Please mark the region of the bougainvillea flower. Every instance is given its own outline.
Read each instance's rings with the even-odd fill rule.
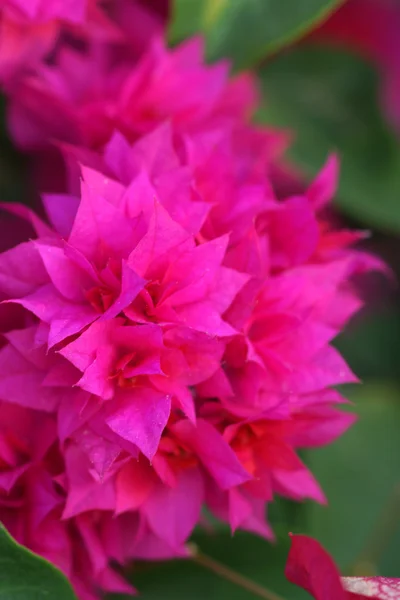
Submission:
[[[167,0],[156,2],[143,2],[143,0],[83,0],[0,0],[0,82],[11,90],[16,80],[25,75],[29,75],[51,56],[54,58],[55,52],[68,46],[68,36],[73,36],[82,43],[98,42],[125,47],[131,56],[137,56],[141,54],[151,38],[162,33],[168,10]]]
[[[97,149],[109,141],[116,128],[132,141],[170,118],[175,127],[182,131],[201,129],[202,125],[225,125],[246,115],[255,103],[256,95],[250,79],[242,74],[230,83],[228,76],[228,64],[224,63],[205,69],[203,65],[203,42],[199,39],[192,40],[173,50],[167,50],[161,40],[156,38],[132,71],[132,59],[128,56],[117,64],[110,53],[99,54],[96,47],[84,53],[69,47],[60,50],[56,64],[39,66],[34,74],[19,81],[9,90],[13,100],[10,110],[10,127],[16,141],[25,149],[53,139]],[[192,93],[184,97],[177,91],[189,81],[194,81],[187,89]],[[47,116],[42,110],[47,105]],[[62,113],[64,122],[59,121]]]
[[[380,267],[379,261],[351,248],[360,235],[334,230],[323,212],[335,193],[339,161],[332,155],[309,188],[291,195],[276,189],[274,169],[288,142],[288,134],[252,125],[248,120],[258,95],[249,75],[229,79],[227,64],[203,65],[201,41],[195,40],[169,51],[156,39],[138,61],[128,53],[119,62],[104,45],[101,60],[94,44],[61,47],[51,60],[14,84],[10,97],[13,133],[23,147],[44,150],[47,157],[62,150],[68,176],[43,195],[42,217],[17,204],[2,207],[25,221],[33,231],[29,239],[0,254],[0,400],[13,410],[50,418],[52,432],[42,453],[35,449],[18,454],[20,432],[16,431],[16,460],[9,448],[14,438],[3,439],[7,500],[0,496],[0,518],[21,542],[54,561],[71,579],[80,597],[91,600],[99,590],[123,591],[124,584],[110,568],[110,562],[185,556],[185,543],[200,520],[203,506],[231,526],[273,538],[264,509],[279,494],[297,500],[327,501],[322,490],[296,452],[330,443],[351,425],[355,416],[337,409],[345,401],[332,386],[358,380],[330,343],[361,305],[352,277]],[[44,520],[31,526],[32,500],[38,492],[48,507]]]
[[[298,501],[306,497],[325,503],[322,490],[295,452],[299,448],[321,446],[341,435],[354,421],[354,416],[335,409],[343,400],[330,386],[356,380],[330,342],[360,305],[349,283],[351,276],[378,265],[377,261],[347,248],[342,237],[324,244],[334,234],[318,221],[318,207],[326,202],[333,191],[337,172],[332,159],[307,192],[294,200],[314,229],[313,244],[285,247],[284,220],[269,217],[280,207],[291,215],[293,198],[277,202],[268,187],[253,206],[253,219],[225,221],[196,189],[196,175],[170,146],[171,130],[163,127],[131,146],[120,138],[111,141],[105,155],[105,167],[118,175],[118,180],[85,166],[80,196],[44,197],[49,224],[15,204],[9,209],[26,217],[35,229],[37,237],[0,254],[0,280],[4,307],[19,306],[25,310],[18,329],[4,334],[4,345],[0,352],[0,397],[12,406],[55,416],[60,472],[55,481],[63,487],[62,523],[81,518],[89,511],[126,516],[140,522],[140,550],[132,549],[128,558],[181,555],[184,543],[199,520],[202,503],[234,529],[241,527],[271,539],[273,534],[264,516],[265,506],[278,493]],[[238,245],[262,260],[234,260]],[[247,175],[260,184],[261,176],[249,170]],[[94,581],[102,586],[100,575]]]
[[[59,0],[41,1],[33,0],[2,0],[1,7],[10,10],[18,11],[27,18],[38,21],[48,21],[54,19],[63,19],[75,22],[81,22],[84,18],[86,10],[87,0],[66,0],[64,3]]]
[[[285,572],[287,578],[293,583],[305,589],[317,600],[361,600],[365,598],[372,598],[376,600],[392,600],[400,597],[400,580],[382,577],[341,577],[333,560],[318,542],[312,538],[302,535],[291,535],[292,541]]]
[[[10,81],[22,69],[36,63],[49,51],[56,42],[63,22],[72,25],[83,25],[89,6],[89,0],[67,0],[63,2],[56,0],[33,1],[13,0],[1,0],[0,6],[0,79],[2,83]]]

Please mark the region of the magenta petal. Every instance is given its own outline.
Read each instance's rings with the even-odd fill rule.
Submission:
[[[113,338],[117,344],[123,347],[151,355],[159,353],[163,346],[163,335],[161,327],[155,324],[142,324],[144,325],[130,326],[126,326],[115,328]]]
[[[152,529],[158,536],[172,547],[180,546],[190,535],[199,519],[204,494],[202,477],[197,469],[183,470],[179,476],[176,487],[170,488],[164,485],[157,486],[143,508],[145,514]]]
[[[150,461],[156,452],[163,431],[168,420],[171,408],[171,396],[163,394],[152,389],[142,388],[138,388],[123,394],[118,410],[112,412],[112,414],[105,419],[110,429],[124,439],[136,445]]]
[[[82,376],[77,383],[82,389],[92,394],[94,394],[105,400],[110,400],[114,394],[114,386],[112,382],[109,378],[109,368],[112,361],[109,357],[114,353],[111,347],[107,347],[107,349],[103,348],[101,354],[93,360],[93,361],[85,370]]]
[[[113,464],[121,453],[121,448],[117,445],[104,439],[103,437],[97,435],[90,430],[85,428],[74,435],[74,440],[89,459],[91,464],[97,473],[101,482],[104,478],[105,474],[109,471]]]
[[[58,414],[58,435],[62,444],[87,422],[89,418],[93,416],[99,409],[98,399],[82,390],[76,387],[75,389],[64,395],[60,403]]]
[[[296,393],[306,394],[325,389],[330,386],[348,383],[357,383],[358,379],[352,372],[338,352],[334,348],[327,346],[313,358],[311,362],[303,367],[299,367],[286,377],[286,389]]]
[[[144,462],[131,460],[119,471],[116,482],[117,498],[116,514],[121,514],[124,512],[138,509],[148,498],[157,481],[149,464],[145,464]]]
[[[234,489],[229,490],[229,521],[231,528],[232,532],[235,532],[237,528],[241,526],[249,517],[252,511],[251,506],[236,488],[232,488]]]
[[[6,295],[10,298],[17,298],[29,294],[40,285],[48,281],[48,277],[42,261],[35,245],[33,242],[26,242],[0,254],[0,282],[2,294]]]
[[[113,482],[109,479],[101,483],[93,477],[90,472],[90,464],[85,456],[77,446],[69,446],[65,455],[66,463],[67,476],[69,483],[69,491],[65,507],[62,518],[67,519],[90,510],[113,510],[115,506],[115,492]]]
[[[120,321],[101,322],[96,322],[79,336],[80,337],[70,343],[60,350],[60,353],[81,371],[85,371],[94,361],[99,351],[100,354],[108,352],[109,338],[115,328],[119,325]]]
[[[295,447],[319,447],[331,443],[353,425],[357,419],[356,415],[339,411],[329,406],[316,406],[299,413],[293,424],[293,435],[289,438]]]
[[[50,324],[50,330],[48,338],[48,346],[50,348],[68,337],[77,333],[96,319],[97,314],[93,308],[89,305],[71,303],[58,294],[52,285],[49,284],[41,288],[17,302],[34,314],[45,323]]]
[[[305,467],[301,469],[289,471],[281,469],[274,469],[272,475],[274,483],[274,488],[279,494],[293,499],[297,501],[301,501],[307,498],[313,499],[313,500],[322,504],[328,503],[319,485],[310,472]]]
[[[195,303],[180,307],[177,311],[180,321],[188,327],[211,336],[228,337],[237,334],[237,330],[223,320],[211,301],[202,301]]]
[[[316,250],[319,237],[319,232],[318,223],[306,197],[299,196],[297,197],[289,198],[285,203],[277,205],[276,209],[269,213],[270,223],[268,231],[271,239],[270,243],[273,254],[273,260],[277,267],[286,267],[299,265],[307,261]]]
[[[108,142],[104,150],[104,158],[107,165],[112,171],[115,176],[124,182],[129,182],[132,175],[131,147],[129,143],[123,135],[117,131],[115,131]]]
[[[174,430],[177,436],[195,450],[205,467],[211,474],[222,489],[228,489],[250,480],[251,476],[241,465],[236,455],[227,443],[212,425],[203,419],[198,419],[195,427],[188,421],[182,421],[174,426]]]
[[[173,379],[161,376],[161,377],[156,376],[151,378],[152,384],[160,391],[170,394],[174,401],[172,407],[181,409],[191,422],[196,423],[196,412],[194,398],[192,392],[186,385],[182,385]]]
[[[338,570],[333,560],[317,541],[309,537],[302,535],[291,535],[292,543],[285,570],[285,574],[288,580],[309,592],[316,600],[347,600],[347,594],[343,588]]]
[[[241,273],[232,269],[221,267],[219,271],[211,291],[209,297],[215,308],[222,314],[228,309],[239,292],[249,280],[250,276],[245,273]]]
[[[18,480],[29,468],[30,464],[26,464],[19,467],[15,468],[11,470],[2,472],[0,474],[0,489],[8,494],[9,494],[14,486]]]
[[[51,511],[63,502],[62,500],[55,490],[53,485],[52,478],[47,474],[43,472],[36,475],[32,492],[32,517],[36,527],[51,513]]]
[[[195,385],[212,375],[219,367],[223,355],[224,349],[222,342],[211,337],[185,328],[172,328],[164,334],[164,340],[167,348],[163,353],[162,362],[163,368],[167,374],[181,385]]]
[[[47,214],[51,223],[55,229],[62,237],[66,238],[69,236],[79,205],[79,198],[67,195],[53,195],[43,195],[42,199]]]
[[[339,173],[339,160],[337,155],[333,154],[329,156],[329,157],[324,166],[307,190],[307,195],[315,211],[322,208],[332,200],[337,189]]]
[[[138,170],[145,169],[152,177],[164,172],[173,170],[179,167],[179,162],[173,146],[173,137],[174,133],[172,125],[168,122],[164,122],[146,135],[142,136],[134,145],[131,152],[131,166]]]
[[[179,225],[173,221],[165,209],[157,202],[155,202],[153,215],[151,219],[148,231],[131,254],[127,263],[140,275],[145,277],[153,263],[161,258],[163,259],[165,254],[172,249],[180,247],[184,250],[184,245],[190,239],[190,235]]]
[[[38,369],[46,371],[53,366],[53,361],[49,359],[45,347],[36,347],[35,342],[39,327],[33,326],[23,329],[17,329],[9,332],[4,335],[13,348],[17,350],[22,357],[28,361]]]
[[[129,267],[124,260],[122,263],[122,268],[121,289],[118,297],[109,309],[104,312],[100,319],[100,320],[107,319],[111,319],[115,317],[135,299],[138,294],[143,288],[145,284],[145,280],[138,275]]]
[[[81,270],[66,256],[63,248],[53,244],[45,244],[41,242],[36,242],[36,247],[42,259],[49,276],[55,287],[62,296],[74,302],[81,302],[84,298],[84,290],[89,288],[93,283],[86,273]]]
[[[53,412],[56,408],[60,399],[56,389],[47,388],[42,386],[42,382],[46,372],[40,370],[35,367],[18,353],[12,346],[8,345],[0,349],[0,362],[1,366],[0,377],[0,398],[8,402],[48,412]]]
[[[104,174],[88,167],[82,166],[81,170],[83,179],[84,179],[86,185],[95,193],[114,205],[118,207],[125,192],[125,186],[117,181],[105,176]]]
[[[68,242],[84,254],[87,258],[95,260],[101,247],[107,248],[111,255],[122,257],[127,257],[132,247],[133,230],[130,223],[118,208],[97,194],[86,184],[82,182],[82,198]]]
[[[166,277],[166,281],[179,282],[179,290],[168,297],[168,301],[175,306],[195,302],[206,297],[217,274],[226,251],[229,239],[228,236],[226,236],[198,246],[191,251],[183,254],[170,264]]]

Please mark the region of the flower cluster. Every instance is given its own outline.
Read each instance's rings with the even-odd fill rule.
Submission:
[[[117,46],[129,47],[133,53],[139,53],[147,44],[148,38],[156,34],[160,34],[168,9],[167,0],[0,0],[0,83],[11,87],[22,77],[40,71],[42,65],[51,63],[60,51],[69,46],[88,47],[100,49],[105,44]]]
[[[338,165],[333,155],[311,185],[298,195],[283,194],[277,164],[287,142],[287,135],[251,125],[248,120],[257,100],[255,85],[246,74],[229,81],[227,65],[203,66],[201,42],[195,40],[169,51],[157,39],[139,59],[121,59],[115,71],[109,39],[100,46],[109,51],[104,62],[96,61],[90,47],[64,46],[57,56],[11,84],[10,95],[13,131],[23,146],[62,149],[66,163],[80,162],[80,176],[57,180],[58,192],[43,195],[44,218],[17,204],[8,209],[29,222],[35,235],[0,255],[1,330],[0,369],[0,519],[20,542],[54,562],[69,576],[82,600],[94,599],[98,590],[126,591],[129,587],[110,566],[109,562],[186,556],[185,542],[202,518],[203,507],[235,529],[244,528],[271,539],[273,535],[266,519],[266,506],[277,493],[298,501],[308,497],[324,503],[324,494],[295,451],[330,443],[353,423],[353,415],[336,410],[344,400],[332,386],[357,380],[331,343],[360,305],[351,278],[380,264],[349,247],[360,235],[331,229],[325,210],[335,191]]]

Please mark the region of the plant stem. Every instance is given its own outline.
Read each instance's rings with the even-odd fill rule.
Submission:
[[[188,547],[192,560],[196,563],[213,572],[219,576],[244,589],[256,596],[265,600],[284,600],[283,598],[273,592],[231,569],[225,565],[220,563],[214,559],[202,553],[200,549],[194,544],[189,544]]]

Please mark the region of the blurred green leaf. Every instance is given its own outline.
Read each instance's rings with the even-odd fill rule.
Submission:
[[[361,318],[350,324],[334,343],[349,364],[352,369],[362,381],[381,380],[400,380],[400,316],[399,312],[392,308],[378,314],[366,314]]]
[[[48,562],[30,552],[25,548],[16,543],[0,524],[0,600],[77,600],[65,576]]]
[[[4,96],[0,95],[0,201],[4,202],[23,201],[28,197],[27,185],[27,174],[26,157],[23,157],[13,146],[7,134],[6,121],[6,100]]]
[[[224,57],[231,58],[236,68],[246,68],[303,35],[310,29],[329,15],[344,0],[183,0],[174,0],[169,32],[169,38],[172,43],[177,43],[198,32],[205,34],[207,45],[207,56],[212,60]]]
[[[379,384],[370,384],[355,387],[345,395],[355,402],[359,420],[350,431],[333,445],[310,453],[311,469],[320,482],[329,500],[329,507],[309,504],[309,518],[308,533],[316,538],[327,547],[342,568],[348,568],[361,554],[396,485],[400,479],[400,389],[389,385]],[[400,568],[397,560],[397,572],[392,572],[391,576],[400,577]],[[381,562],[376,566],[382,571]]]
[[[201,533],[194,536],[194,541],[205,554],[273,591],[280,594],[288,600],[301,600],[309,597],[302,590],[291,585],[284,576],[284,569],[289,548],[289,539],[287,533],[274,545],[254,535],[240,532],[232,536],[228,533],[209,534]],[[149,600],[214,600],[253,600],[255,596],[190,560],[184,560],[153,564],[138,565],[132,575],[132,581],[143,597]]]
[[[338,150],[342,161],[342,168],[338,199],[340,206],[359,221],[368,225],[396,231],[400,230],[400,150],[397,140],[388,129],[383,119],[377,99],[377,77],[371,68],[360,59],[345,52],[316,46],[295,49],[275,59],[260,71],[265,101],[258,118],[273,125],[293,128],[296,138],[291,155],[307,174],[314,175],[328,153],[333,150]]]

